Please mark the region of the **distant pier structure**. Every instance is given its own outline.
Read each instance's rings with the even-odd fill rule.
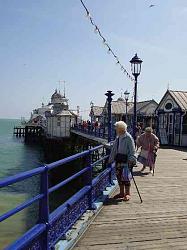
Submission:
[[[26,126],[25,129],[25,142],[40,142],[42,139],[44,135],[44,129],[40,126]]]
[[[14,129],[13,134],[17,137],[25,137],[25,127],[24,127],[18,126],[20,127],[14,127]]]
[[[25,138],[25,142],[34,142],[38,141],[37,142],[41,140],[44,135],[44,129],[40,126],[27,126],[23,127],[19,126],[20,127],[14,127],[14,131],[13,134],[17,137],[23,137]]]

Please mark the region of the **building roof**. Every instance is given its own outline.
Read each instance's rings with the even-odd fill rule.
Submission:
[[[74,116],[78,116],[80,115],[76,112],[78,111],[73,110],[69,110],[70,113]]]
[[[120,114],[118,115],[123,114],[126,112],[126,102],[121,100],[116,100],[118,101],[112,101],[112,114],[117,114],[115,115]],[[132,107],[132,103],[128,103],[127,107],[127,111],[130,111],[128,110]]]
[[[52,99],[55,98],[62,98],[62,95],[61,94],[57,92],[57,88],[54,93],[54,95],[53,93],[51,97]]]
[[[64,110],[60,111],[60,112],[55,115],[57,116],[72,116],[72,113],[68,110]]]
[[[116,100],[119,101],[123,101],[124,102],[125,101],[124,98],[120,97]]]
[[[96,116],[102,116],[102,113],[104,108],[99,106],[93,106],[93,115]]]
[[[186,111],[187,109],[187,91],[176,91],[168,90],[168,91],[175,101],[179,106],[182,110]]]
[[[141,109],[145,108],[147,105],[153,102],[157,104],[158,105],[154,100],[149,100],[145,101],[137,102],[137,112],[140,112],[141,114]],[[135,113],[134,112],[134,108],[133,110],[134,106],[134,105],[130,108],[132,109],[129,109],[128,113],[131,114]]]

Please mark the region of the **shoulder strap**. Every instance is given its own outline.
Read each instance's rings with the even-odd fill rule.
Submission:
[[[117,143],[117,151],[118,153],[119,145],[119,138],[118,136]]]

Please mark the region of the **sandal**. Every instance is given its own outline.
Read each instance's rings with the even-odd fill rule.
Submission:
[[[124,200],[125,201],[129,201],[131,197],[130,195],[125,195]]]
[[[140,172],[144,172],[144,171],[146,168],[144,165],[141,170],[140,171]]]

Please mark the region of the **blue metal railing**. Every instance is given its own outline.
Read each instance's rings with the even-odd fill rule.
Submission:
[[[91,135],[95,137],[106,139],[108,139],[108,131],[107,133],[108,128],[106,127],[97,127],[91,126],[85,127],[82,125],[75,125],[70,129],[77,131],[82,132],[82,133]],[[115,138],[116,134],[115,129],[112,129],[112,141]]]
[[[96,178],[92,179],[92,173],[93,167],[102,162],[107,160],[108,155],[102,155],[100,159],[98,159],[94,162],[92,162],[92,154],[97,151],[105,148],[101,145],[89,150],[74,155],[41,167],[10,177],[0,181],[0,188],[6,187],[9,185],[25,180],[34,176],[41,176],[41,182],[40,193],[34,197],[24,202],[15,208],[0,216],[0,222],[4,221],[13,215],[16,214],[39,200],[39,220],[37,224],[24,234],[21,238],[5,249],[17,250],[22,249],[53,249],[60,238],[65,237],[66,233],[82,215],[87,209],[94,209],[94,203],[99,196],[101,196],[106,187],[112,184],[115,177],[114,165],[107,166]],[[49,211],[49,194],[62,187],[71,181],[86,174],[85,182],[83,188],[76,193],[70,198],[51,213]],[[48,180],[50,170],[71,162],[77,159],[83,158],[86,157],[87,166],[71,176],[57,184],[49,188]]]

